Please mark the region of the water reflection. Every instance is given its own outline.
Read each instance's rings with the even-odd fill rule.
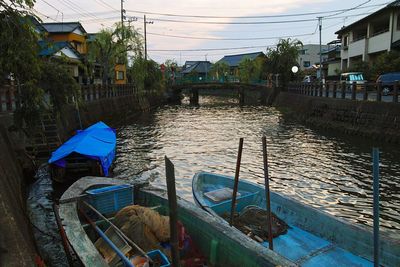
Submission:
[[[271,107],[240,107],[232,101],[227,104],[218,103],[218,98],[201,98],[200,108],[187,105],[175,106],[165,106],[118,129],[117,159],[114,173],[121,178],[150,180],[155,186],[165,186],[164,175],[164,155],[168,156],[175,165],[178,194],[187,199],[192,200],[191,181],[194,172],[207,171],[234,176],[239,137],[244,137],[244,147],[242,159],[241,178],[261,183],[263,182],[263,172],[261,138],[264,134],[267,138],[272,189],[293,197],[302,202],[355,222],[372,225],[372,176],[371,151],[373,145],[381,145],[381,225],[387,229],[400,229],[400,152],[397,147],[385,146],[364,140],[335,135],[331,133],[319,132],[299,124],[286,120],[279,111]]]

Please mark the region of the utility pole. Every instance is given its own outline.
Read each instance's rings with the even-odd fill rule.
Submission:
[[[126,12],[123,7],[123,4],[124,0],[121,0],[121,24],[123,28],[124,24],[125,17],[124,15]]]
[[[320,74],[320,80],[322,81],[323,76],[322,75],[322,17],[318,17],[319,31],[319,42],[320,58],[320,64],[319,68]]]
[[[146,15],[144,15],[144,32],[145,48],[145,60],[147,60],[147,41],[146,26],[148,24],[152,24],[155,22],[151,21],[146,21]]]
[[[144,37],[145,45],[144,43],[145,48],[144,46],[145,50],[145,60],[147,60],[147,41],[146,26],[147,22],[146,21],[146,15],[144,15]]]

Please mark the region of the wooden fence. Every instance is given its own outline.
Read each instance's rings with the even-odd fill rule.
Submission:
[[[399,83],[397,80],[392,86],[383,86],[382,83],[366,83],[358,84],[354,82],[350,84],[343,82],[330,81],[324,84],[318,82],[314,83],[295,82],[288,85],[288,92],[312,96],[325,97],[354,100],[365,101],[391,102],[398,103],[399,87]],[[388,93],[387,88],[391,90]]]
[[[90,102],[102,99],[129,96],[139,94],[139,92],[135,86],[131,84],[124,85],[105,85],[107,86],[99,85],[82,85],[80,92],[81,96],[81,100],[85,102]],[[17,86],[13,85],[5,85],[0,88],[0,113],[14,112],[16,110],[18,103],[17,99],[18,95]],[[72,98],[67,101],[69,103],[74,103]],[[149,93],[153,91],[147,91],[143,93]]]

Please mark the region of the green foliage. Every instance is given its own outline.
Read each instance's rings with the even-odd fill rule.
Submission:
[[[392,50],[393,51],[387,52],[379,56],[371,67],[371,79],[374,80],[380,75],[389,72],[396,72],[400,71],[400,52]]]
[[[228,64],[225,62],[221,61],[219,62],[215,62],[217,63],[213,64],[210,70],[210,75],[216,77],[217,79],[224,78],[229,74],[230,68]]]
[[[80,87],[71,74],[71,71],[66,64],[60,64],[60,62],[44,61],[42,65],[41,78],[39,84],[45,93],[49,95],[52,106],[55,112],[60,113],[63,106],[67,104],[68,99],[73,97],[76,98],[79,94]]]
[[[356,62],[353,66],[349,68],[346,72],[362,72],[363,74],[364,79],[369,80],[371,79],[373,74],[372,74],[370,65],[367,62],[363,61],[358,61],[360,62]]]
[[[303,45],[300,41],[296,39],[292,40],[290,39],[281,39],[277,45],[275,49],[269,49],[267,52],[267,56],[268,60],[266,69],[268,73],[279,74],[284,87],[292,78],[292,73],[291,69],[294,65],[298,65],[297,60],[299,54],[299,50],[301,49]]]
[[[138,57],[133,60],[132,66],[128,69],[128,73],[132,78],[135,85],[140,91],[149,90],[163,90],[162,78],[162,74],[156,62],[152,60],[146,60],[142,57]]]
[[[257,58],[253,60],[252,60],[248,58],[244,58],[239,64],[239,77],[241,82],[248,83],[252,81],[262,79],[265,62],[265,58]]]
[[[116,63],[127,64],[127,54],[133,54],[134,57],[142,57],[143,44],[141,35],[132,27],[127,27],[123,26],[119,23],[117,23],[114,29],[103,29],[97,34],[94,40],[88,46],[88,56],[90,64],[99,63],[102,67],[102,80],[103,84],[107,84],[109,77],[112,77],[114,72],[113,68]]]

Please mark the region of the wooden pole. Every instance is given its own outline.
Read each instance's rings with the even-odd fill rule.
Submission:
[[[236,199],[238,187],[239,174],[240,170],[241,158],[242,154],[243,142],[243,138],[240,138],[239,143],[239,147],[237,159],[236,167],[234,184],[232,197],[232,201],[230,219],[229,223],[231,227],[233,223],[233,219],[236,205]]]
[[[264,170],[265,190],[267,212],[267,216],[268,234],[269,249],[273,250],[273,244],[272,225],[272,218],[270,200],[269,176],[268,171],[267,147],[266,138],[264,135],[262,138],[263,152]]]
[[[379,266],[379,149],[377,148],[373,148],[372,157],[373,155],[373,225],[374,247],[374,266],[377,267]]]
[[[165,156],[166,178],[168,194],[169,209],[170,229],[170,242],[171,246],[172,266],[177,267],[181,266],[180,265],[179,253],[178,246],[178,234],[177,223],[178,219],[177,206],[176,190],[175,185],[175,181],[174,166],[170,160]]]

